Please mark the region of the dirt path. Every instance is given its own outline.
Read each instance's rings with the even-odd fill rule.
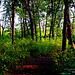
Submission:
[[[27,63],[25,65],[12,70],[12,73],[11,71],[12,74],[11,75],[55,75],[53,74],[56,73],[55,70],[56,72],[54,63],[50,57],[43,57],[39,59],[29,58],[27,58],[25,62]],[[10,75],[11,74],[8,74],[6,75]]]

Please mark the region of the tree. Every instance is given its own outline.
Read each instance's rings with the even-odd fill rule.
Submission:
[[[72,28],[71,30],[70,15],[69,15],[69,7],[71,3],[71,1],[68,0],[68,1],[66,1],[64,0],[64,4],[65,4],[65,9],[64,9],[64,28],[63,28],[63,42],[62,42],[62,51],[66,50],[66,39],[67,39],[67,37],[68,37],[68,40],[69,40],[69,44],[72,45],[73,48]],[[67,34],[68,31],[68,34]],[[67,29],[67,28],[69,28]],[[68,35],[68,36],[67,36]]]
[[[30,5],[30,0],[26,0],[27,11],[28,11],[30,19],[31,24],[30,29],[31,27],[31,35],[33,40],[35,40],[34,30],[34,26],[32,13],[31,14],[29,3]]]
[[[41,39],[41,31],[40,20],[40,15],[38,11],[38,14],[39,24],[40,36],[40,41]]]
[[[21,18],[21,38],[23,38],[23,18]]]
[[[24,24],[23,27],[24,25],[24,36],[26,39],[26,20],[27,19],[23,20]]]
[[[12,0],[12,44],[14,44],[15,32],[15,26],[14,28],[15,22],[15,2],[16,1]]]

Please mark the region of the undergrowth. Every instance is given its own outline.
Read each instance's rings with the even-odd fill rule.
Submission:
[[[44,39],[36,41],[38,42],[31,40],[33,39],[28,38],[30,39],[24,39],[26,38],[20,39],[16,38],[15,43],[13,46],[11,43],[11,39],[9,38],[4,37],[6,38],[1,38],[0,43],[0,68],[1,74],[5,74],[7,71],[11,71],[12,68],[16,68],[22,65],[23,65],[23,63],[26,57],[40,58],[43,57],[52,57],[53,59],[53,60],[57,66],[56,70],[61,71],[63,71],[61,70],[65,67],[67,68],[69,64],[70,67],[74,66],[73,67],[75,66],[74,63],[72,66],[72,64],[74,57],[74,50],[70,49],[67,44],[67,48],[68,50],[62,52],[62,38],[54,39],[51,38],[50,40],[48,39],[44,40]],[[67,43],[68,45],[68,40]]]

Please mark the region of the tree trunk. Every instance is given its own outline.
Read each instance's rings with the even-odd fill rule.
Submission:
[[[53,17],[52,18],[51,25],[52,37],[53,39],[54,37],[54,28]]]
[[[51,35],[51,25],[50,28],[49,39],[50,41]]]
[[[23,38],[23,19],[21,17],[21,38]]]
[[[66,6],[68,7],[66,11],[67,11],[67,24],[68,30],[67,28],[68,35],[69,45],[71,45],[73,49],[73,40],[72,33],[72,29],[70,20],[69,9],[69,4]]]
[[[35,34],[36,40],[37,42],[37,33],[35,20],[35,14],[36,16],[34,9],[35,5],[34,7],[34,0],[30,0],[32,1],[32,5],[33,11],[32,9],[33,17],[33,21],[35,29]]]
[[[66,50],[66,41],[67,29],[67,11],[68,7],[69,6],[65,5],[64,14],[64,21],[63,32],[63,36],[62,47],[62,51]]]
[[[31,26],[31,35],[33,40],[35,40],[34,29],[33,17],[32,16],[30,10],[29,13],[31,25],[30,28]]]
[[[40,34],[40,41],[41,39],[41,29],[40,22],[39,22]]]
[[[47,29],[46,31],[47,21],[47,14],[46,16],[46,20],[45,31],[45,40],[46,38],[46,33]]]
[[[75,18],[74,19],[75,14],[74,16],[75,13],[74,14],[75,11],[75,7],[74,7],[73,18],[73,22],[74,24]],[[72,23],[72,29],[73,31],[74,27]]]
[[[12,28],[11,17],[10,19],[10,36],[12,40]]]
[[[37,32],[36,28],[37,28],[35,21],[35,14],[33,12],[34,17],[33,15],[34,19],[35,30],[36,42],[37,40]]]
[[[34,29],[33,17],[31,12],[30,9],[30,5],[29,7],[30,0],[27,0],[26,3],[27,8],[29,15],[31,24],[30,29],[31,27],[31,35],[33,40],[35,40]]]
[[[36,40],[37,42],[37,27],[35,22],[34,20],[35,28],[35,32]]]
[[[40,20],[39,16],[38,17],[39,21],[39,25],[40,35],[40,41],[41,39],[41,31]],[[39,13],[38,11],[38,15],[40,15]]]
[[[26,23],[26,19],[25,18],[24,29],[24,36],[26,39],[26,25],[25,27]],[[23,19],[23,21],[24,21],[24,20]]]
[[[26,17],[25,20],[25,24],[27,28],[27,35],[29,35],[29,31],[28,26],[26,21]],[[25,10],[25,14],[26,16],[26,12]],[[26,27],[25,30],[26,32]],[[26,37],[26,34],[25,35]]]
[[[44,21],[43,23],[43,27],[42,25],[43,32],[44,34]]]
[[[54,38],[54,20],[55,16],[54,11],[54,5],[53,7],[54,4],[52,0],[52,19],[51,23],[52,31],[52,38]]]
[[[59,35],[59,31],[61,19],[60,18],[57,28],[56,40],[57,39]]]
[[[28,36],[30,34],[29,31],[27,23],[26,22],[27,32]]]
[[[56,38],[57,39],[59,35],[59,31],[58,33],[59,30],[58,30],[60,26],[60,22],[57,27],[57,31]]]
[[[2,25],[2,38],[4,34],[4,27]]]
[[[15,26],[14,28],[15,24],[15,2],[16,1],[12,0],[12,44],[14,44],[15,32]]]

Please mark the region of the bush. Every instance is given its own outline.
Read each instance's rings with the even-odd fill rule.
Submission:
[[[13,46],[11,43],[11,39],[3,38],[1,38],[0,43],[0,70],[2,73],[6,73],[4,72],[9,71],[13,68],[15,68],[19,66],[23,65],[24,62],[26,57],[34,57],[32,58],[41,57],[47,57],[51,56],[53,59],[53,60],[57,66],[58,67],[57,70],[59,71],[66,67],[68,67],[69,63],[70,65],[73,69],[73,65],[75,68],[74,63],[72,66],[72,64],[74,57],[75,50],[70,49],[70,46],[69,48],[67,44],[67,50],[63,52],[61,51],[62,49],[62,38],[58,38],[57,40],[55,39],[50,38],[50,40],[48,40],[48,37],[46,40],[42,39],[43,40],[38,40],[37,42],[32,40],[33,39],[29,38],[24,39],[26,38],[20,39],[16,38],[15,43]],[[68,40],[67,43],[68,45]]]

